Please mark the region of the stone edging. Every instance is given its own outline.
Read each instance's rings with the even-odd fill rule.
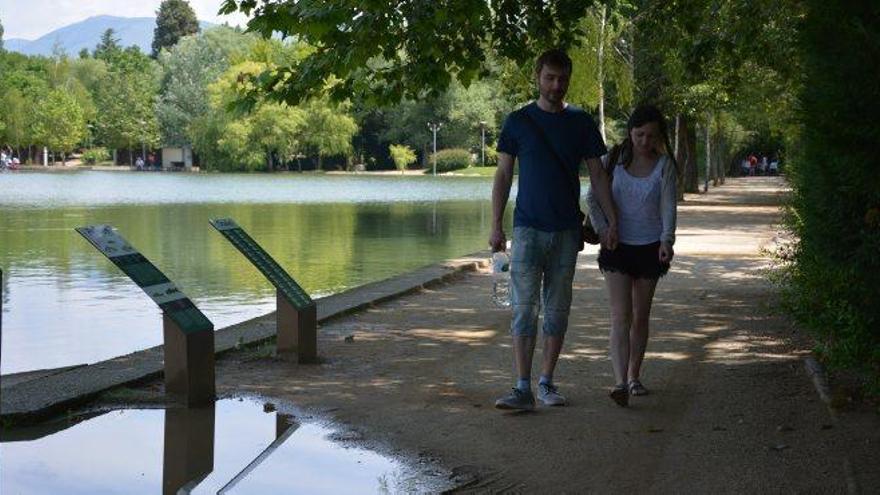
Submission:
[[[826,405],[828,412],[833,424],[836,428],[840,428],[840,421],[836,412],[832,404],[832,394],[827,374],[823,365],[811,354],[804,358],[804,363],[807,373],[810,377],[822,402]],[[848,495],[858,495],[860,492],[852,463],[847,456],[843,458],[843,468],[847,489]]]

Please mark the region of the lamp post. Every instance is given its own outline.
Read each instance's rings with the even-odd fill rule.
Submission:
[[[431,130],[433,134],[433,175],[436,176],[436,163],[437,141],[437,131],[442,127],[442,123],[434,123],[430,122],[426,125],[428,125],[429,130]]]
[[[485,168],[485,139],[486,121],[480,121],[481,137],[481,166]]]

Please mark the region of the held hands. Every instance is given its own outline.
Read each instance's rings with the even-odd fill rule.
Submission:
[[[658,252],[660,262],[665,264],[669,264],[672,260],[674,253],[672,246],[667,242],[661,242]]]
[[[505,251],[506,247],[506,237],[503,229],[499,228],[494,228],[490,236],[489,240],[489,244],[492,250],[492,252]]]
[[[618,234],[616,225],[612,224],[605,231],[600,234],[600,240],[601,246],[608,250],[614,251],[618,244]]]

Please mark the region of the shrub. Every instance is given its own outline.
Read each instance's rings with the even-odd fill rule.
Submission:
[[[99,162],[109,160],[110,156],[108,150],[103,147],[95,147],[83,151],[81,158],[84,163],[91,165],[93,165]]]
[[[489,167],[497,165],[498,157],[497,144],[486,144],[485,151],[485,166]]]
[[[876,118],[880,111],[876,82],[880,77],[880,62],[876,50],[866,50],[864,46],[875,46],[880,19],[868,4],[811,0],[807,2],[810,11],[804,26],[803,48],[805,81],[800,102],[803,118],[802,143],[789,175],[793,189],[792,202],[787,224],[797,237],[786,276],[785,303],[798,323],[815,336],[820,354],[832,368],[849,368],[859,372],[875,393],[880,393],[880,287],[876,280],[880,269],[880,196],[877,178],[876,144],[880,135],[880,127]],[[858,29],[838,29],[842,26],[862,26]]]
[[[417,157],[414,151],[409,147],[405,145],[389,145],[389,153],[397,169],[403,172],[407,167],[409,165],[415,162]]]
[[[442,150],[437,152],[435,156],[432,156],[432,160],[436,158],[436,171],[439,173],[448,172],[465,168],[472,164],[471,154],[468,150],[459,148],[453,148]],[[430,169],[426,172],[430,174],[433,169],[433,161],[430,161]]]

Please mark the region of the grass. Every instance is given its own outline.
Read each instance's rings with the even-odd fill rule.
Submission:
[[[497,166],[478,167],[472,166],[465,169],[455,171],[454,175],[472,176],[489,177],[494,177]]]

